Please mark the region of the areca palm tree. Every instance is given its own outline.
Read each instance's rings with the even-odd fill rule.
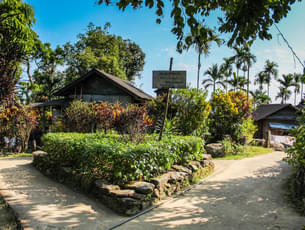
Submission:
[[[242,66],[243,62],[243,58],[242,60],[243,54],[243,49],[242,47],[234,46],[233,48],[235,52],[235,55],[231,57],[230,56],[230,61],[235,64],[236,68],[236,75],[239,76],[239,71]]]
[[[302,79],[302,75],[300,74],[294,73],[293,76],[294,84],[293,82],[294,90],[294,95],[295,93],[294,97],[295,95],[294,99],[294,103],[296,106],[296,101],[297,93],[301,93],[300,92],[301,85],[300,84]],[[301,98],[302,100],[302,95]]]
[[[193,33],[185,38],[186,46],[187,51],[189,48],[194,46],[198,54],[198,58],[197,77],[197,91],[199,88],[199,80],[201,64],[201,55],[204,54],[205,58],[209,54],[212,42],[214,42],[219,46],[222,44],[223,40],[211,29],[207,27],[201,25],[197,27],[197,29],[196,33]]]
[[[265,72],[262,71],[260,72],[256,75],[256,78],[254,84],[257,85],[258,83],[259,87],[260,92],[261,91],[263,90],[263,86],[265,82],[266,76]]]
[[[279,89],[281,89],[280,90],[277,96],[276,95],[276,99],[280,98],[282,99],[281,102],[282,104],[286,102],[290,97],[292,93],[290,89],[289,88],[293,86],[293,75],[291,74],[284,75],[283,73],[282,78],[283,79],[278,79],[278,81],[281,85]]]
[[[224,62],[220,67],[222,72],[225,79],[224,81],[225,83],[225,87],[227,93],[228,86],[227,85],[228,81],[231,76],[233,71],[232,64],[229,58],[223,58]]]
[[[255,107],[256,106],[263,104],[267,104],[271,102],[271,98],[269,97],[268,96],[264,91],[260,90],[254,90],[256,91],[251,91],[250,93],[253,99],[253,103]]]
[[[247,70],[247,102],[248,100],[249,96],[249,92],[250,76],[250,68],[252,65],[252,64],[256,62],[256,56],[251,53],[250,50],[249,46],[246,46],[244,50],[243,57],[244,63],[246,64]]]
[[[234,92],[237,90],[240,90],[245,91],[245,89],[244,88],[247,83],[247,82],[246,78],[241,76],[237,76],[235,72],[233,74],[233,78],[227,81],[232,87]]]
[[[223,72],[222,74],[221,68],[219,68],[217,64],[215,64],[207,70],[204,74],[204,75],[208,75],[210,77],[207,79],[203,80],[202,84],[203,84],[206,89],[211,86],[213,87],[213,93],[215,92],[217,84],[218,85],[220,85],[224,87],[225,89],[225,85],[223,81],[222,82],[223,76]]]
[[[274,79],[277,79],[278,73],[278,69],[277,71],[278,65],[278,64],[272,61],[268,60],[267,60],[265,64],[263,72],[265,73],[265,78],[266,76],[265,82],[267,85],[267,89],[268,95],[269,97],[269,92],[270,84],[272,79],[272,75]]]

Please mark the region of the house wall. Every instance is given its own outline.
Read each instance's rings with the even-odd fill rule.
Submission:
[[[67,96],[72,99],[82,99],[82,100],[87,102],[98,101],[105,101],[114,103],[119,102],[124,104],[133,103],[135,102],[133,98],[127,93],[123,90],[118,87],[117,87],[105,79],[104,79],[99,76],[93,76],[88,79],[88,80],[78,84],[75,88],[69,91]]]

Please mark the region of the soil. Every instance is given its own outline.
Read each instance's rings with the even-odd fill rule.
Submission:
[[[240,160],[227,161],[219,160],[215,161],[216,169],[214,173],[183,196],[178,197],[164,204],[150,212],[118,228],[126,230],[148,229],[205,229],[209,230],[238,229],[246,230],[277,229],[301,230],[305,222],[305,217],[296,212],[291,203],[287,201],[285,194],[286,190],[284,186],[293,171],[282,159],[286,155],[281,152],[273,152],[273,153]],[[118,215],[94,199],[87,197],[49,179],[37,171],[31,164],[31,157],[22,158],[0,159],[0,192],[17,214],[25,229],[106,229],[127,218]]]

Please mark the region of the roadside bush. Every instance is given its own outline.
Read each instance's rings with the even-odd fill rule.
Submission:
[[[240,91],[235,92],[231,91],[227,93],[220,91],[218,91],[212,95],[211,105],[212,109],[209,118],[209,131],[211,134],[212,141],[215,142],[223,140],[226,135],[230,135],[234,142],[240,142],[243,134],[242,130],[242,126],[243,122],[247,120],[251,113],[252,101],[247,102],[246,95],[244,92]]]
[[[210,114],[211,107],[209,103],[206,99],[207,93],[197,89],[194,88],[190,89],[181,89],[172,91],[172,102],[175,106],[176,110],[175,116],[173,118],[173,122],[176,129],[180,131],[182,135],[192,135],[199,136],[203,137],[203,136],[208,130],[208,125],[207,127],[209,112]]]
[[[49,157],[46,161],[46,165],[52,163],[53,167],[71,166],[76,170],[85,171],[97,178],[104,178],[111,182],[120,184],[141,178],[145,180],[155,176],[168,169],[174,164],[184,164],[194,160],[202,160],[203,144],[201,139],[196,137],[180,137],[174,136],[165,138],[160,142],[156,141],[156,136],[149,136],[145,144],[135,144],[129,141],[125,141],[120,135],[108,135],[99,133],[93,134],[67,133],[48,133],[43,138],[44,150],[49,153]]]
[[[242,122],[241,127],[241,132],[240,136],[242,137],[245,136],[248,144],[251,140],[252,140],[254,135],[258,129],[256,125],[254,123],[253,119],[249,117],[249,118],[246,119]]]
[[[207,119],[211,109],[209,102],[206,100],[207,94],[201,90],[197,90],[192,88],[186,88],[188,89],[171,90],[171,96],[169,102],[169,109],[167,119],[170,120],[171,128],[173,130],[177,133],[178,132],[182,135],[189,135],[202,136],[208,131]],[[158,97],[157,99],[153,100],[147,104],[148,112],[149,116],[155,121],[152,132],[160,132],[161,124],[163,120],[165,105],[166,101],[164,97]]]
[[[242,145],[231,142],[233,141],[229,138],[225,138],[225,139],[221,141],[221,143],[224,147],[224,150],[225,156],[230,155],[237,155],[243,153],[245,151],[245,147]]]
[[[37,125],[36,118],[37,116],[34,111],[27,107],[18,106],[12,105],[10,106],[0,105],[0,135],[1,139],[0,142],[0,146],[5,147],[5,144],[12,151],[17,151],[19,152],[23,150],[26,151],[28,148],[28,144],[30,136],[31,130]],[[5,143],[4,138],[8,138],[6,140],[7,143]],[[15,143],[8,143],[8,141],[13,142]]]

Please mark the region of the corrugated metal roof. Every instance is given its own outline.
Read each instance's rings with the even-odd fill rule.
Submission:
[[[279,129],[288,130],[292,128],[297,127],[297,125],[293,124],[276,123],[275,123],[271,122],[269,123],[269,127],[275,129]]]

